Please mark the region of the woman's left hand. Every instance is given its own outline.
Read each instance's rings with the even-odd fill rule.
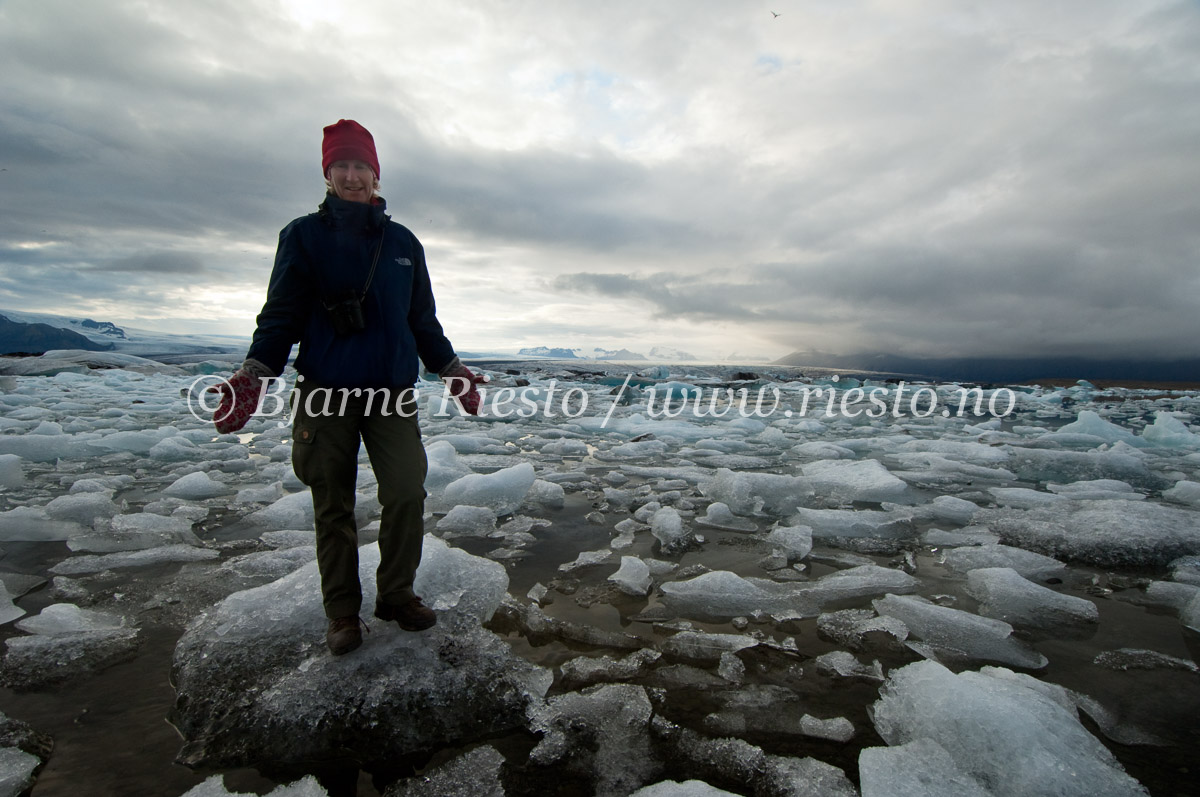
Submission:
[[[476,374],[456,359],[455,364],[443,371],[440,375],[450,389],[449,397],[457,401],[463,411],[471,415],[478,415],[481,403],[481,397],[477,389],[476,385],[490,381],[486,375]]]

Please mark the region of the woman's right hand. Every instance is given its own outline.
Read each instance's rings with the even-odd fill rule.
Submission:
[[[243,428],[258,408],[268,380],[259,377],[243,367],[215,388],[221,395],[220,403],[213,415],[213,420],[218,432],[222,434],[235,432]]]

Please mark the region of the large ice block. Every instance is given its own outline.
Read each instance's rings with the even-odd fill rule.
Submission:
[[[1044,693],[1024,685],[1021,681],[993,677],[969,671],[956,674],[933,661],[915,663],[892,672],[873,708],[872,720],[881,737],[891,746],[905,745],[926,738],[938,744],[948,753],[959,770],[975,779],[995,797],[1029,797],[1039,795],[1059,797],[1144,797],[1148,793],[1122,769],[1110,752],[1080,724],[1077,714]]]

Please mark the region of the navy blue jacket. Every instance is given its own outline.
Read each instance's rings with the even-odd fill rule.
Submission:
[[[436,317],[434,300],[422,246],[412,232],[385,215],[386,206],[351,202],[327,195],[318,212],[294,220],[282,230],[267,295],[247,357],[263,363],[277,375],[282,373],[294,342],[301,343],[295,367],[309,381],[327,387],[409,387],[418,380],[418,355],[430,371],[438,372],[456,356]],[[375,274],[363,304],[366,330],[340,337],[335,334],[331,318],[324,306],[352,291],[362,293],[382,231],[386,234]]]

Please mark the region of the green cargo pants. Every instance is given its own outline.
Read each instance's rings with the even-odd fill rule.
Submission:
[[[382,508],[379,536],[380,564],[377,573],[377,602],[400,605],[415,597],[411,586],[421,557],[424,528],[424,482],[428,467],[417,418],[415,401],[409,400],[398,407],[399,390],[392,390],[383,402],[384,391],[344,391],[301,383],[293,399],[292,463],[299,480],[310,488],[314,507],[317,555],[325,613],[330,619],[359,614],[363,598],[359,579],[357,530],[354,514],[359,442],[363,441],[377,480],[377,496]]]

